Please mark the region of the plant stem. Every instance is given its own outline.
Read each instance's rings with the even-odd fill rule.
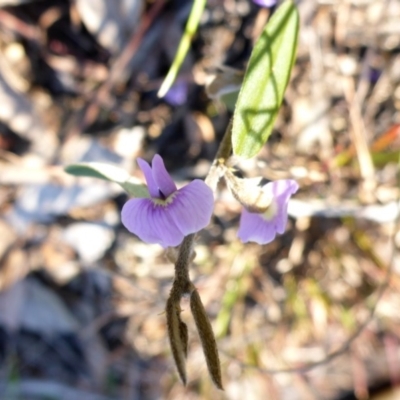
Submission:
[[[225,165],[230,156],[232,149],[232,140],[231,142],[233,118],[231,118],[218,149],[217,153],[213,162],[211,166],[208,174],[205,180],[206,184],[210,186],[215,193],[216,187],[222,173],[221,166]]]
[[[193,251],[193,249],[195,234],[187,235],[180,246],[177,260],[175,264],[175,279],[173,287],[174,291],[180,292],[180,295],[186,294],[191,286],[189,275],[189,265]],[[230,156],[232,149],[231,139],[232,125],[232,118],[228,125],[218,149],[217,153],[204,182],[211,187],[214,193],[216,191],[216,187],[223,170],[221,166],[225,165]]]

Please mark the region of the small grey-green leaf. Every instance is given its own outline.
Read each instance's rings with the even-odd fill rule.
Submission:
[[[147,188],[145,185],[132,182],[130,177],[130,179],[124,182],[115,182],[117,183],[129,194],[134,197],[139,198],[149,198],[150,196]]]
[[[292,1],[288,0],[279,7],[268,22],[256,44],[252,52],[239,95],[233,119],[232,136],[232,143],[234,154],[246,158],[250,158],[256,155],[268,139],[271,132],[281,104],[290,77],[290,73],[294,62],[297,44],[299,21],[298,11]]]
[[[85,163],[73,164],[65,167],[65,171],[70,174],[76,176],[92,177],[117,183],[127,192],[131,195],[138,198],[145,197],[149,197],[149,193],[146,186],[135,182],[134,178],[129,175],[128,172],[114,165],[110,164],[95,162]]]

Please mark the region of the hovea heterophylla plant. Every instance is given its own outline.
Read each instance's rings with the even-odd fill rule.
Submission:
[[[222,389],[222,377],[218,351],[211,325],[198,293],[189,276],[189,267],[194,255],[194,240],[196,233],[207,226],[212,215],[214,201],[213,192],[219,179],[223,178],[232,194],[243,206],[238,235],[243,242],[253,241],[262,244],[270,243],[276,235],[284,232],[287,222],[287,207],[289,199],[298,189],[298,184],[292,180],[281,180],[270,182],[261,187],[244,178],[238,178],[228,165],[232,154],[245,158],[255,157],[269,137],[281,104],[295,58],[298,30],[298,12],[293,2],[288,0],[278,7],[263,31],[253,50],[245,73],[233,116],[233,123],[229,124],[209,172],[205,180],[195,180],[178,189],[165,167],[160,155],[154,155],[151,165],[138,157],[137,162],[144,176],[145,184],[139,183],[126,172],[114,166],[97,163],[76,164],[66,167],[66,171],[77,176],[90,176],[118,183],[132,198],[124,205],[121,215],[122,222],[127,229],[145,242],[159,244],[164,247],[178,247],[175,263],[175,277],[166,307],[167,330],[172,353],[181,380],[186,384],[186,372],[185,363],[188,353],[188,328],[181,319],[180,299],[185,295],[190,296],[190,307],[203,348],[210,376],[217,387]],[[179,67],[178,63],[160,92],[165,93],[171,85]],[[203,0],[195,2],[194,7],[201,11],[205,4]],[[193,18],[192,23],[197,24],[200,17]]]

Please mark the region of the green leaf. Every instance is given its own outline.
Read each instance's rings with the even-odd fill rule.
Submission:
[[[118,184],[127,192],[132,196],[141,198],[145,197],[149,197],[149,193],[145,185],[136,183],[135,179],[128,174],[128,172],[114,165],[96,162],[91,162],[89,163],[85,163],[73,164],[65,167],[65,171],[70,174],[76,176],[92,177],[113,182]]]
[[[237,103],[233,119],[232,138],[232,144],[234,153],[245,158],[251,158],[258,153],[267,140],[272,130],[290,77],[290,73],[294,62],[297,44],[299,21],[298,11],[292,1],[285,1],[277,10],[270,19],[255,46],[251,55]]]

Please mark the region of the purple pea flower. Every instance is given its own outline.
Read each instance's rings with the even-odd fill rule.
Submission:
[[[261,7],[265,7],[269,8],[275,6],[277,2],[277,0],[253,0],[253,2]]]
[[[214,200],[212,190],[201,180],[195,180],[178,190],[175,184],[165,168],[163,160],[159,155],[154,155],[151,166],[142,159],[138,158],[137,162],[145,177],[151,198],[137,198],[131,199],[123,206],[121,216],[122,222],[126,228],[146,243],[157,243],[164,247],[178,246],[186,235],[197,232],[208,225],[213,211]]]
[[[262,190],[265,195],[271,198],[271,203],[264,213],[254,213],[249,211],[244,208],[241,215],[238,237],[245,243],[251,241],[261,244],[266,244],[274,240],[277,233],[282,234],[285,230],[288,218],[287,211],[288,202],[292,194],[296,193],[299,187],[296,181],[292,180],[278,180],[269,183],[263,186]]]
[[[177,81],[169,90],[164,97],[167,102],[171,105],[174,106],[179,106],[183,104],[187,101],[189,86],[187,82],[183,81]]]

